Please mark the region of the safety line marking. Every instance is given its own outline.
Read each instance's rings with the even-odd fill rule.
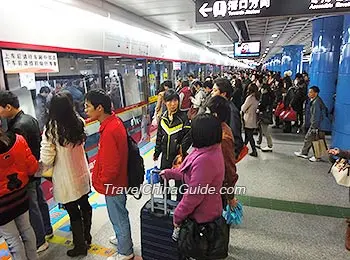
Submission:
[[[115,249],[107,248],[94,244],[93,243],[88,251],[89,254],[103,256],[108,257],[116,253],[116,250]],[[73,247],[73,243],[72,240],[65,237],[55,235],[50,239],[47,241],[50,243],[57,244],[66,246],[67,247]]]

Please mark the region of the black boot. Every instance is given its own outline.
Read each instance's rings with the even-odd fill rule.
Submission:
[[[92,220],[92,210],[88,211],[84,211],[86,212],[81,211],[82,219],[83,219],[84,233],[85,240],[87,245],[90,246],[92,242],[91,230]]]
[[[83,229],[83,224],[82,220],[77,220],[79,221],[71,221],[71,225],[73,237],[73,241],[74,247],[73,249],[67,251],[67,254],[69,257],[86,256],[87,254],[88,249],[85,241]]]

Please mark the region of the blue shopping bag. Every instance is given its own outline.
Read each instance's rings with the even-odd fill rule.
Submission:
[[[160,170],[159,169],[157,166],[156,167],[149,169],[146,171],[146,179],[148,184],[151,184],[151,176],[153,176],[153,184],[156,184],[160,182],[160,178],[159,174],[158,174]],[[150,175],[152,174],[150,173],[154,171],[158,173],[156,174]]]
[[[227,224],[230,225],[238,225],[242,223],[243,215],[243,208],[241,203],[239,201],[237,205],[232,211],[229,205],[227,205],[226,209],[223,210],[223,214],[222,214],[225,219]]]

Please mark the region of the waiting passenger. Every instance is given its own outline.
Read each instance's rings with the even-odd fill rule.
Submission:
[[[237,170],[235,162],[234,145],[234,138],[231,129],[226,123],[230,115],[230,111],[228,101],[223,97],[219,96],[215,96],[210,99],[207,105],[208,111],[219,119],[221,123],[222,129],[222,141],[221,145],[224,158],[225,170],[225,176],[223,184],[227,189],[234,188],[238,178]],[[234,193],[228,194],[222,194],[223,209],[228,203],[231,207],[235,207],[237,203],[234,197]]]
[[[30,178],[38,169],[38,162],[33,155],[30,150],[27,143],[23,137],[10,132],[6,133],[0,128],[0,182],[1,186],[0,191],[0,237],[3,237],[8,246],[12,260],[34,260],[38,259],[35,238],[35,234],[29,220],[29,204],[26,187]]]
[[[251,156],[256,157],[258,156],[255,143],[254,136],[254,130],[257,129],[257,113],[256,113],[259,103],[260,96],[259,93],[258,88],[255,83],[254,85],[253,83],[249,85],[248,90],[248,96],[245,102],[242,106],[242,110],[244,123],[245,133],[245,142],[246,146],[249,142],[250,144],[252,149],[252,153],[250,153]]]
[[[182,83],[182,87],[179,93],[179,106],[180,110],[184,112],[188,112],[191,107],[191,99],[192,94],[191,90],[189,86],[189,82],[187,81],[183,81]]]
[[[90,186],[90,177],[88,165],[85,155],[84,144],[86,138],[83,121],[78,117],[68,96],[63,93],[59,93],[52,97],[49,113],[49,119],[45,128],[41,145],[41,160],[46,167],[53,167],[52,176],[54,200],[58,203],[62,203],[69,214],[73,236],[74,249],[66,251],[68,256],[73,257],[87,254],[88,247],[91,243],[92,238],[90,233],[92,217],[92,208],[89,203],[87,194],[91,191]]]
[[[192,144],[190,132],[190,124],[186,113],[179,111],[179,96],[172,88],[165,93],[164,98],[166,104],[167,110],[162,116],[158,127],[156,143],[154,155],[153,158],[156,162],[161,154],[161,170],[172,168],[173,162],[177,155],[179,154],[181,148],[184,155]],[[180,179],[175,182],[176,187],[180,187],[182,183]],[[177,200],[179,201],[182,198],[178,192]]]
[[[159,122],[162,114],[163,114],[165,108],[164,95],[167,90],[172,88],[172,82],[168,80],[166,81],[164,81],[161,85],[158,93],[158,97],[154,115],[153,118],[153,125],[158,125]]]
[[[262,152],[272,152],[273,148],[273,146],[272,137],[270,132],[269,125],[273,124],[273,103],[275,98],[273,93],[270,87],[266,84],[264,84],[261,89],[261,94],[260,101],[258,107],[258,112],[259,116],[258,119],[259,133],[258,141],[257,143],[259,148],[262,143],[263,136],[266,136],[265,137],[267,141],[267,147],[261,148]]]
[[[229,80],[220,78],[219,78],[215,80],[214,88],[213,86],[212,96],[221,96],[225,98],[229,101],[230,113],[230,117],[228,123],[232,131],[234,137],[235,143],[235,154],[236,158],[238,158],[241,152],[244,145],[242,137],[242,128],[240,112],[231,100],[232,93],[233,91],[232,86]]]
[[[220,143],[222,140],[222,127],[220,121],[212,115],[208,114],[199,114],[192,122],[192,134],[194,150],[187,156],[182,164],[180,168],[163,170],[160,175],[166,180],[173,179],[181,181],[182,179],[188,185],[188,189],[184,194],[182,199],[176,208],[174,214],[173,221],[175,228],[179,227],[187,218],[190,218],[198,223],[206,223],[211,222],[221,216],[223,208],[220,192],[224,179],[225,171],[224,159]],[[207,187],[208,185],[216,189],[215,193],[194,192],[199,187]]]
[[[18,97],[9,91],[0,91],[0,117],[8,120],[8,131],[21,135],[25,138],[33,154],[38,161],[40,158],[40,150],[41,134],[37,120],[31,116],[24,113],[20,107]],[[41,188],[41,178],[32,177],[28,185],[29,211],[30,221],[35,233],[36,237],[38,252],[39,253],[48,249],[49,245],[46,241],[45,237],[49,238],[53,236],[53,232],[50,220],[49,209]]]
[[[335,156],[349,160],[350,160],[350,151],[346,151],[335,148],[336,149],[331,149],[329,150],[329,154]],[[345,242],[345,246],[348,251],[350,251],[350,217],[349,215],[347,221],[346,219],[347,224],[347,228]]]
[[[308,156],[309,152],[312,147],[312,142],[321,139],[325,139],[325,133],[320,128],[324,120],[325,120],[323,112],[327,109],[324,103],[319,95],[320,89],[316,86],[314,86],[309,89],[310,107],[310,127],[305,137],[304,141],[304,145],[301,152],[294,152],[295,155],[302,158],[307,159],[312,162],[317,162],[321,159],[314,156],[310,158]]]
[[[192,108],[190,109],[194,111],[192,114],[190,119],[192,119],[195,115],[199,114],[204,113],[205,109],[204,108],[206,96],[205,89],[204,91],[203,84],[199,81],[197,81],[193,83],[193,86],[195,93],[194,97],[191,96]]]
[[[93,186],[98,193],[105,195],[108,213],[111,222],[113,226],[118,244],[118,252],[106,260],[128,260],[134,257],[130,225],[129,214],[126,205],[127,197],[125,191],[128,185],[127,172],[128,151],[127,132],[122,121],[112,111],[110,97],[102,90],[92,90],[86,94],[85,111],[90,119],[99,121],[101,125],[99,131],[100,135],[99,148],[95,165],[92,176],[92,182]]]

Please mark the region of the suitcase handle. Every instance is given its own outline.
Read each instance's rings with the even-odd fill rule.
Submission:
[[[153,169],[155,170],[151,170],[151,177],[150,175],[151,183],[151,212],[154,213],[154,198],[153,189],[154,185],[153,180],[153,176],[154,174],[158,174],[162,171],[161,170],[157,170]],[[164,216],[168,215],[167,214],[167,195],[163,193],[164,209]],[[163,179],[164,184],[164,188],[166,191],[167,185],[167,181],[161,177],[159,176],[160,179]]]

